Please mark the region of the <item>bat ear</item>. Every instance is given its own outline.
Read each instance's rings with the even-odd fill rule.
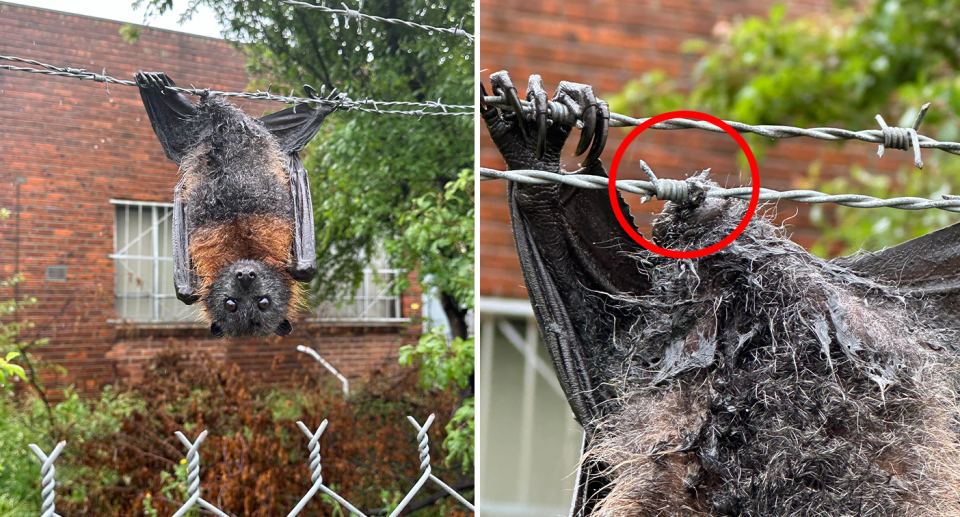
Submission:
[[[220,326],[216,323],[212,323],[210,329],[211,332],[215,337],[220,338],[224,336],[224,333]]]
[[[284,319],[282,323],[279,324],[275,331],[276,334],[280,336],[286,336],[292,332],[292,326],[288,319]]]

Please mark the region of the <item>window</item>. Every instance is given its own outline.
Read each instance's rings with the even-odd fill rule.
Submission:
[[[396,281],[398,270],[388,268],[385,260],[374,260],[370,267],[364,269],[362,283],[353,300],[339,304],[328,302],[321,303],[317,312],[319,320],[336,321],[406,321],[401,316],[401,300],[399,295],[391,294]]]
[[[109,256],[115,260],[115,309],[120,318],[134,321],[151,322],[197,321],[198,307],[185,305],[176,298],[173,277],[172,228],[173,203],[165,203],[110,200],[115,206],[114,254]]]
[[[478,341],[477,425],[476,432],[477,449],[485,452],[477,458],[478,517],[526,517],[538,515],[568,515],[583,434],[574,419],[545,347],[541,340],[529,301],[478,297],[477,306],[480,316],[480,329]]]

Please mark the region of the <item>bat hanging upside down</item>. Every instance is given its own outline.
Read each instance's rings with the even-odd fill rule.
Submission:
[[[287,335],[293,330],[289,320],[300,302],[302,289],[298,282],[308,282],[316,273],[316,255],[312,205],[307,175],[298,154],[319,129],[323,119],[337,107],[323,103],[314,108],[302,104],[256,119],[248,116],[219,96],[203,96],[197,106],[180,94],[165,89],[175,83],[164,74],[139,72],[135,77],[151,124],[168,158],[180,165],[181,179],[175,188],[173,220],[174,280],[178,299],[189,305],[201,300],[213,335],[220,337]],[[335,90],[327,100],[335,98]]]
[[[626,235],[613,215],[606,190],[589,190],[562,184],[508,184],[508,196],[515,239],[525,283],[543,338],[571,407],[585,431],[585,447],[579,469],[573,514],[618,517],[960,516],[960,225],[951,226],[883,251],[824,261],[789,240],[768,217],[756,217],[731,245],[709,256],[686,260],[671,259],[643,249]],[[492,93],[506,98],[514,109],[480,108],[491,137],[510,170],[532,169],[562,174],[559,155],[573,127],[549,121],[546,96],[539,76],[530,76],[526,98],[535,105],[533,121],[524,120],[517,93],[506,71],[491,75]],[[653,225],[653,239],[660,247],[693,250],[718,242],[738,225],[748,208],[743,200],[696,197],[685,203],[667,202]],[[576,154],[590,150],[577,174],[608,176],[598,158],[606,139],[609,111],[588,86],[563,82],[554,97],[585,123]],[[708,188],[704,179],[693,177],[686,181]],[[620,207],[632,225],[629,209],[620,199]]]

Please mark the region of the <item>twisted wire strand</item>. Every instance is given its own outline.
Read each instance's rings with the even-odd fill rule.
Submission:
[[[459,27],[453,28],[437,27],[394,18],[387,18],[366,14],[359,11],[362,9],[362,1],[360,4],[360,8],[355,10],[349,8],[343,3],[344,9],[336,9],[321,5],[317,5],[295,0],[281,0],[279,3],[316,10],[329,13],[342,15],[346,18],[355,20],[366,19],[391,24],[397,24],[426,31],[446,33],[465,38],[472,43],[475,37],[462,29],[462,20]]]
[[[424,459],[428,467],[430,461],[426,433],[427,428],[433,423],[435,415],[432,413],[422,428],[413,417],[407,416],[408,420],[418,432],[418,450],[420,451],[421,465],[421,470],[425,469]],[[472,512],[476,511],[474,505],[467,500],[454,489],[435,476],[434,474],[430,473],[428,478],[436,484],[466,507]]]
[[[777,191],[760,187],[760,201],[783,200],[807,203],[833,203],[856,208],[876,208],[887,207],[908,210],[936,209],[960,213],[960,196],[944,195],[942,201],[916,197],[903,197],[884,199],[865,195],[851,194],[832,195],[812,190]],[[577,173],[561,174],[543,171],[525,170],[502,171],[486,168],[478,168],[480,181],[500,179],[530,184],[550,184],[559,183],[581,188],[600,189],[608,189],[608,178]],[[659,190],[653,182],[640,180],[617,180],[616,185],[617,189],[651,198],[656,197],[661,200],[682,200],[687,193],[681,191],[683,187],[677,187],[678,183],[689,184],[675,180],[669,184],[670,191],[662,187]],[[723,188],[704,185],[706,197],[751,199],[752,187]],[[659,182],[667,181],[661,178]]]
[[[894,132],[882,129],[854,131],[835,128],[802,128],[779,125],[751,125],[734,121],[723,121],[739,133],[751,133],[774,139],[785,139],[803,136],[828,141],[857,140],[884,145],[889,143],[888,148],[902,138],[916,148],[934,148],[953,154],[960,155],[960,142],[942,142],[916,133],[916,127],[906,136],[900,136],[900,131],[910,132],[912,130],[903,128],[888,128],[901,130]],[[653,129],[667,130],[696,129],[719,133],[726,132],[712,123],[692,119],[678,118],[651,125]],[[567,125],[582,125],[576,114],[565,105],[551,100],[548,104],[548,117],[555,122]],[[610,113],[610,127],[624,127],[639,126],[650,118],[634,118],[616,113]],[[504,98],[497,96],[486,96],[482,99],[485,104],[513,111],[510,105]],[[520,102],[526,117],[532,119],[534,108],[531,102],[521,99]],[[923,166],[919,161],[919,151],[915,151],[915,161],[918,167]],[[923,107],[924,112],[929,104]]]
[[[30,448],[42,462],[41,469],[41,484],[42,488],[41,493],[42,502],[41,511],[41,517],[59,517],[55,510],[55,468],[54,463],[66,445],[66,441],[60,441],[48,457],[36,444],[29,444]]]
[[[367,517],[363,512],[341,496],[323,484],[319,440],[329,424],[325,418],[314,433],[302,422],[298,420],[297,425],[309,439],[308,445],[312,487],[286,517],[295,517],[313,497],[319,491],[324,492],[357,517]],[[200,464],[199,449],[209,432],[203,430],[193,443],[182,432],[178,431],[174,434],[187,449],[186,458],[188,467],[187,484],[187,500],[172,516],[181,517],[196,505],[218,517],[231,517],[201,497],[199,476]],[[467,507],[471,512],[475,512],[475,507],[455,490],[438,479],[431,472],[428,437],[426,432],[436,418],[432,413],[422,427],[411,417],[407,418],[417,430],[417,444],[422,475],[391,515],[395,517],[409,504],[415,494],[419,492],[427,480],[432,480]],[[66,441],[60,441],[48,457],[35,443],[28,445],[42,462],[41,470],[42,486],[41,496],[43,500],[41,517],[61,517],[56,514],[54,505],[55,473],[54,463],[66,445]]]
[[[209,431],[203,430],[195,441],[191,443],[182,432],[176,430],[175,435],[188,450],[186,455],[186,459],[188,464],[188,488],[187,492],[188,498],[186,502],[173,515],[173,517],[182,517],[197,503],[202,502],[199,484],[199,456],[198,449],[205,439]]]
[[[214,95],[252,100],[263,100],[293,104],[309,103],[316,104],[339,105],[342,110],[391,115],[415,116],[419,119],[425,116],[441,117],[446,116],[474,116],[474,107],[470,105],[452,105],[431,101],[423,102],[401,101],[353,100],[346,96],[343,100],[318,98],[307,98],[272,94],[268,91],[246,92],[227,92],[207,89],[166,86],[169,91],[195,96]],[[109,76],[104,73],[100,74],[82,69],[66,67],[59,67],[27,58],[0,55],[0,61],[8,61],[29,64],[39,68],[0,64],[0,70],[41,74],[51,76],[75,78],[82,80],[90,80],[108,85],[113,84],[125,86],[138,86],[135,81],[119,79]],[[381,107],[415,107],[420,109],[412,110],[381,109]]]

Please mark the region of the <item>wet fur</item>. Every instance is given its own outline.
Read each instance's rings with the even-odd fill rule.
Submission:
[[[194,272],[203,284],[198,288],[207,318],[211,318],[207,297],[225,267],[242,259],[260,261],[281,274],[292,262],[292,243],[295,225],[294,208],[287,168],[287,160],[273,135],[259,122],[221,98],[211,96],[203,99],[197,106],[196,123],[183,126],[197,128],[192,140],[198,143],[188,151],[181,164],[181,171],[185,180],[183,193],[190,242],[189,247]],[[302,300],[302,287],[285,272],[283,282],[290,293],[290,303],[286,312],[289,318],[295,313]]]
[[[209,285],[227,265],[242,259],[257,259],[273,267],[276,271],[281,272],[285,269],[290,258],[290,251],[293,238],[293,227],[286,221],[275,216],[255,215],[195,230],[191,235],[190,251],[195,272],[200,279],[211,279],[204,282],[205,290],[209,290]],[[287,275],[284,282],[291,293],[291,302],[287,312],[287,318],[292,317],[303,303],[303,287]]]
[[[596,366],[606,370],[618,395],[608,412],[593,423],[594,442],[584,461],[595,463],[611,483],[594,508],[594,515],[643,517],[676,516],[960,516],[960,441],[957,342],[955,334],[934,326],[922,313],[923,301],[902,293],[894,286],[859,276],[848,269],[812,256],[787,238],[769,221],[758,215],[739,239],[722,251],[696,260],[676,260],[645,253],[637,267],[654,279],[655,290],[642,296],[617,299],[621,309],[638,316],[617,328],[613,350]],[[722,239],[744,216],[745,202],[710,199],[697,208],[668,203],[653,229],[658,244],[672,249],[699,249]]]

